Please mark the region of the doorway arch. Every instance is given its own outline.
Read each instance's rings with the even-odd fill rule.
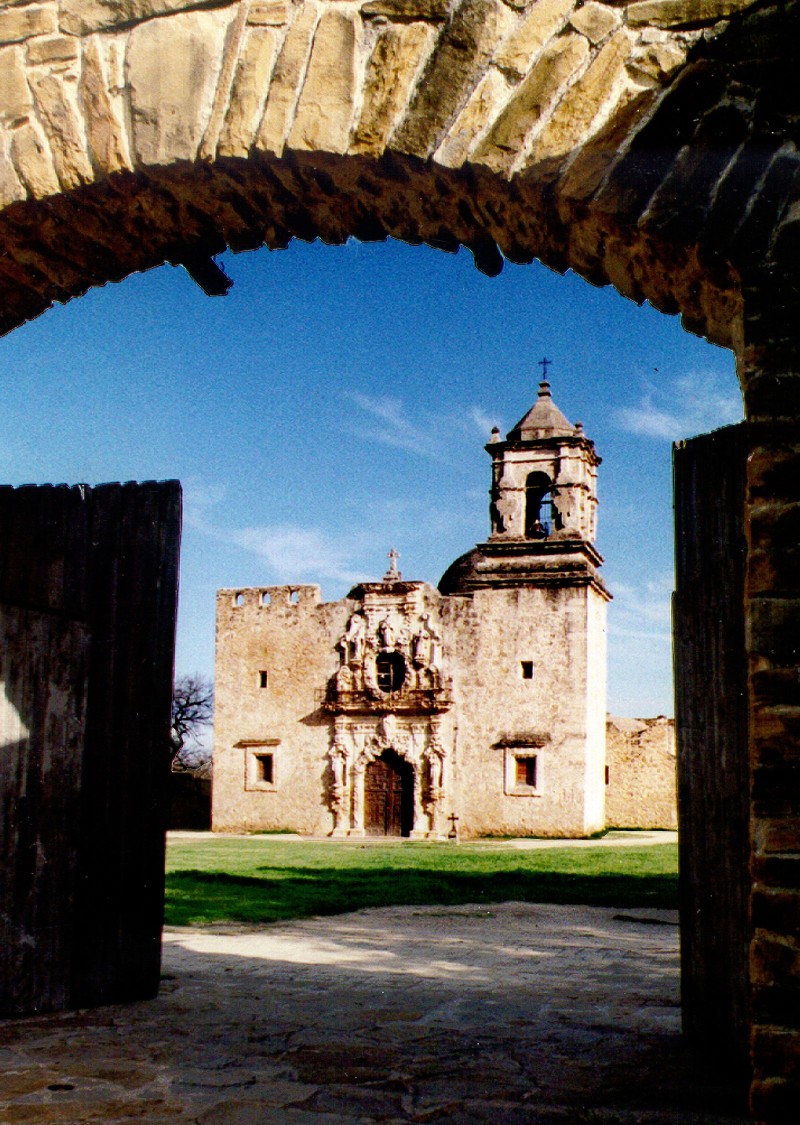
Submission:
[[[367,764],[364,773],[364,828],[367,836],[410,837],[414,822],[414,767],[393,749],[389,747]]]

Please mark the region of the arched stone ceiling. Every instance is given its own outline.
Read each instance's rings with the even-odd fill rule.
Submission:
[[[728,345],[734,336],[741,273],[769,261],[791,266],[798,228],[797,80],[800,4],[722,0],[197,0],[0,0],[0,332],[94,286],[171,260],[201,271],[208,256],[222,251],[284,246],[294,237],[332,242],[393,237],[452,250],[465,244],[486,273],[536,257],[668,312],[681,312],[687,328]]]

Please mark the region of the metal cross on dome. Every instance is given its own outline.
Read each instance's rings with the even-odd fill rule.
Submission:
[[[544,358],[537,364],[543,368],[543,376],[544,380],[547,380],[547,368],[553,363],[549,359]]]

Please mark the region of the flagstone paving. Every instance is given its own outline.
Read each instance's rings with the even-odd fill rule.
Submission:
[[[162,991],[154,1001],[0,1023],[0,1122],[39,1125],[139,1121],[154,1125],[362,1125],[416,1122],[470,1125],[740,1125],[747,1119],[738,1094],[743,1076],[707,1074],[705,1051],[691,1050],[679,1036],[677,915],[673,912],[506,903],[490,906],[388,908],[260,927],[226,926],[166,931]]]

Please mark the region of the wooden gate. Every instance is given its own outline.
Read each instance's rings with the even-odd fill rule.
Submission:
[[[682,1005],[684,1029],[725,1062],[746,1063],[748,1030],[749,769],[748,764],[748,706],[744,608],[746,546],[744,528],[745,477],[749,426],[743,423],[680,443],[674,451],[676,539],[676,593],[674,599],[674,635],[680,860]]]
[[[381,757],[369,763],[365,771],[365,830],[367,835],[388,836],[410,836],[413,819],[413,768],[393,750],[387,750]]]
[[[180,485],[176,482],[119,485],[0,488],[0,943],[0,1014],[11,1015],[149,998],[158,992],[163,895],[164,829],[180,528]]]

